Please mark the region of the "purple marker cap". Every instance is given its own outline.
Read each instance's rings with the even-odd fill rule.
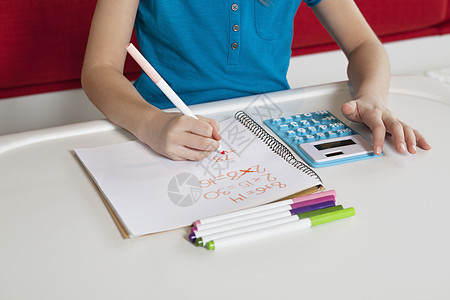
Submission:
[[[333,206],[335,206],[335,202],[333,201],[329,201],[325,202],[307,206],[296,208],[291,210],[291,215],[294,215],[310,211],[321,209]]]
[[[189,239],[193,244],[196,240],[196,235],[194,233],[190,233],[189,235]]]

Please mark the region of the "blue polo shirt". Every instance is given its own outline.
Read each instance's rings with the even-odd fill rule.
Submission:
[[[189,105],[285,89],[289,88],[286,76],[291,54],[291,45],[293,34],[293,19],[301,0],[284,1],[280,0],[269,0],[269,5],[263,5],[257,0],[198,0],[194,1],[178,0],[141,0],[139,6],[135,23],[135,29],[139,46],[141,52],[186,104]],[[172,107],[172,104],[144,72],[135,82],[135,86],[141,95],[150,103],[162,109]],[[316,5],[321,0],[305,0],[310,7]]]

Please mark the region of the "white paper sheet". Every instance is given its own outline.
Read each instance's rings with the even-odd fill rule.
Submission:
[[[102,147],[75,149],[76,153],[104,195],[125,230],[132,237],[188,226],[198,219],[277,200],[297,192],[321,184],[318,180],[310,177],[288,163],[269,149],[264,143],[235,119],[227,119],[220,124],[222,138],[221,142],[226,154],[214,153],[199,162],[187,161],[173,161],[161,156],[139,141],[134,141]]]

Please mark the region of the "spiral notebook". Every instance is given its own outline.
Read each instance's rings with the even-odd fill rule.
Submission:
[[[125,237],[134,237],[188,226],[199,219],[241,209],[318,191],[323,189],[321,180],[317,174],[304,163],[297,160],[291,152],[241,110],[235,116],[220,123],[223,153],[216,152],[201,161],[173,161],[161,156],[139,141],[133,141],[100,147],[75,149],[76,154],[96,184],[103,195],[103,199]]]

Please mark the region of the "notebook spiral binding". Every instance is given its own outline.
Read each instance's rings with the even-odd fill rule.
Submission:
[[[265,143],[270,149],[296,168],[303,172],[311,177],[315,178],[322,182],[322,181],[318,174],[314,171],[308,166],[304,163],[296,159],[289,149],[277,140],[271,135],[263,128],[250,117],[246,112],[242,111],[238,111],[235,115],[235,119],[237,120],[247,128]]]

